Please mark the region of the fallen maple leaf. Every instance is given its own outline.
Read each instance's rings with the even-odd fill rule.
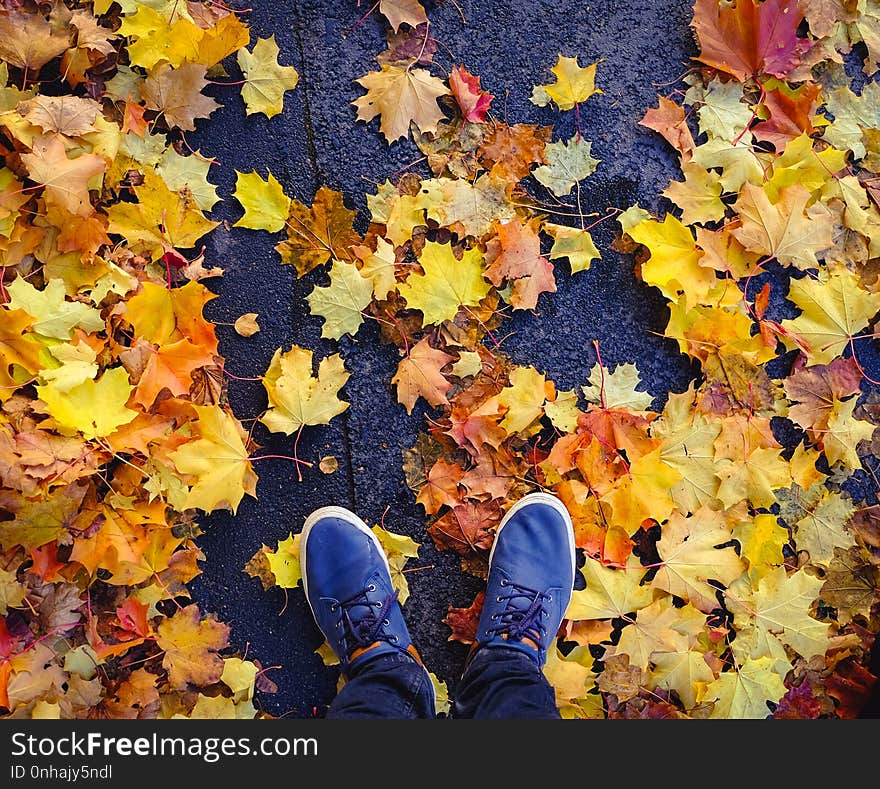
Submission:
[[[163,620],[157,628],[156,645],[164,651],[163,664],[169,671],[169,680],[173,688],[185,689],[190,685],[206,685],[219,681],[224,667],[223,659],[216,653],[227,645],[230,628],[211,617],[202,618],[198,606],[190,605],[179,610],[171,617]]]
[[[548,163],[537,168],[533,172],[534,177],[558,197],[568,195],[579,182],[594,172],[600,161],[591,155],[591,142],[585,140],[579,134],[575,134],[570,140],[547,144],[545,148],[545,157]]]
[[[197,63],[186,62],[174,69],[167,63],[161,63],[154,68],[144,82],[141,90],[147,107],[157,111],[169,127],[176,127],[186,131],[195,131],[195,119],[209,117],[219,106],[215,100],[201,93],[202,89],[209,84],[206,78],[206,67]]]
[[[397,400],[405,406],[407,413],[411,413],[418,398],[423,396],[430,406],[448,405],[446,394],[452,385],[439,370],[455,358],[431,347],[426,336],[416,344],[405,358],[401,360],[392,381],[397,387]]]
[[[293,66],[282,66],[277,62],[280,51],[273,35],[268,38],[257,40],[250,52],[243,48],[238,50],[237,59],[244,76],[244,84],[242,88],[242,97],[245,103],[247,114],[263,113],[267,118],[271,118],[283,111],[283,101],[285,92],[296,87],[299,80],[299,74]]]
[[[556,78],[555,83],[536,86],[532,91],[531,101],[538,106],[546,106],[551,100],[562,110],[574,109],[575,105],[585,101],[593,95],[604,92],[594,86],[598,61],[583,68],[579,66],[577,57],[565,57],[559,53],[556,65],[550,69]]]
[[[427,241],[419,261],[424,270],[423,274],[411,273],[405,282],[398,286],[399,293],[406,301],[408,307],[422,312],[424,325],[435,324],[454,319],[461,306],[476,306],[489,292],[489,284],[482,276],[482,255],[478,249],[465,250],[459,260],[450,245]]]
[[[20,68],[38,71],[51,60],[66,50],[70,44],[70,36],[66,29],[56,29],[40,15],[19,10],[14,11],[4,10],[0,16],[0,59]]]
[[[485,123],[486,115],[494,96],[481,88],[479,77],[472,74],[463,66],[454,65],[450,73],[449,82],[452,95],[458,104],[464,118],[471,123]]]
[[[325,357],[318,366],[317,376],[313,377],[313,364],[312,351],[294,345],[287,353],[277,349],[262,382],[268,394],[269,407],[261,420],[270,430],[292,434],[305,425],[329,424],[331,419],[345,410],[349,404],[339,399],[338,394],[350,375],[345,369],[342,358],[337,354]]]
[[[687,124],[684,108],[666,97],[658,96],[658,108],[648,110],[639,123],[644,126],[660,133],[669,144],[681,154],[684,161],[688,161],[692,155],[695,145],[691,132]]]
[[[75,159],[68,158],[63,142],[57,137],[45,137],[35,139],[31,153],[22,154],[21,158],[32,180],[44,186],[47,203],[71,214],[87,216],[93,212],[89,194],[89,181],[106,170],[106,162],[101,156],[83,153]]]
[[[267,180],[263,180],[259,173],[240,173],[236,171],[236,188],[233,194],[245,210],[244,215],[234,223],[238,226],[275,232],[285,228],[291,208],[291,199],[286,196],[281,185],[269,171]]]
[[[811,364],[828,364],[846,348],[880,310],[880,294],[869,293],[860,288],[856,276],[846,268],[835,267],[828,270],[825,280],[814,279],[810,276],[791,281],[789,297],[801,311],[799,317],[782,321],[782,326],[791,333],[783,338],[786,344],[801,348]]]
[[[311,209],[294,199],[290,204],[290,214],[287,220],[287,239],[276,245],[282,263],[294,265],[299,276],[304,275],[317,266],[333,258],[337,260],[352,260],[351,246],[361,243],[361,237],[353,230],[352,225],[356,212],[345,207],[342,194],[323,185],[317,190]]]
[[[454,508],[429,525],[428,532],[439,550],[451,549],[463,556],[479,551],[489,551],[494,540],[495,529],[501,520],[502,514],[501,508],[497,499],[486,502],[467,502]]]
[[[255,497],[256,477],[249,460],[240,424],[219,406],[193,406],[198,418],[194,425],[195,437],[170,453],[169,457],[179,472],[189,475],[195,480],[187,495],[186,506],[210,511],[219,507],[225,507],[235,512],[245,493]]]
[[[436,99],[450,92],[444,83],[424,69],[406,69],[391,65],[383,65],[381,71],[373,71],[355,81],[367,90],[367,94],[352,102],[358,110],[357,119],[368,122],[379,115],[381,131],[389,143],[408,136],[411,122],[422,132],[436,132],[438,122],[444,117]]]
[[[761,72],[784,78],[797,67],[812,45],[810,40],[798,37],[797,30],[804,16],[800,0],[738,0],[734,5],[721,5],[715,0],[696,0],[694,7],[694,26],[701,51],[697,59],[735,77],[742,82]]]
[[[363,321],[363,312],[372,299],[373,286],[370,280],[363,276],[353,262],[334,260],[329,273],[330,283],[327,287],[316,287],[307,297],[311,313],[323,317],[322,336],[338,340],[344,334],[354,335]]]
[[[451,630],[448,641],[457,641],[467,645],[472,644],[476,640],[477,626],[485,598],[485,592],[480,591],[470,606],[462,608],[449,606],[443,621]]]
[[[378,0],[379,10],[387,19],[395,33],[403,23],[415,27],[428,22],[424,8],[419,0]]]

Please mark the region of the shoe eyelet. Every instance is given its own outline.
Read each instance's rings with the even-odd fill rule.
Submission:
[[[339,608],[338,604],[331,604],[330,609],[331,613],[335,613],[338,609]]]
[[[387,627],[388,626],[390,625],[390,621],[387,619],[383,619],[383,625]]]
[[[498,615],[496,614],[491,616],[491,619],[494,621],[498,619]]]
[[[552,602],[553,599],[552,596],[548,596],[547,599],[548,602]]]
[[[397,636],[392,636],[390,640],[391,640],[392,643],[398,643],[399,639]]]
[[[373,603],[373,605],[377,608],[381,609],[382,605],[382,603],[378,602]]]
[[[502,579],[499,584],[503,587],[507,586],[508,585],[508,581],[506,579]]]
[[[367,588],[368,591],[370,592],[374,592],[376,591],[376,587],[374,584],[370,584]]]
[[[496,602],[500,602],[499,603],[503,602],[503,598],[501,596],[497,596],[499,597],[496,597]]]

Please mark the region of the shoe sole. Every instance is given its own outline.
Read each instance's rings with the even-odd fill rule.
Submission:
[[[316,624],[317,618],[308,593],[306,565],[306,547],[309,534],[313,526],[322,519],[330,517],[342,520],[352,525],[370,538],[378,551],[390,576],[390,568],[385,550],[374,533],[361,518],[347,508],[331,505],[320,508],[309,515],[304,523],[301,533],[300,552],[300,559],[301,579],[306,600]],[[436,708],[436,692],[430,677],[428,677],[432,695],[432,706]],[[428,673],[427,668],[422,664],[423,669]]]
[[[496,532],[496,536],[489,554],[489,563],[490,571],[495,548],[498,543],[502,530],[515,514],[530,504],[544,503],[550,506],[560,514],[568,525],[567,533],[569,545],[573,580],[576,574],[576,560],[574,535],[572,518],[564,504],[555,496],[542,492],[533,492],[520,499],[504,516]],[[569,592],[569,602],[571,596],[572,588]]]

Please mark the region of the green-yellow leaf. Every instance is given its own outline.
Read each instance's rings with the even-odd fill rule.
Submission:
[[[594,172],[600,161],[591,156],[591,143],[576,133],[570,140],[550,143],[545,147],[545,157],[548,163],[535,169],[532,173],[537,180],[559,197],[568,195],[576,184]]]
[[[567,257],[569,261],[572,274],[582,271],[588,270],[593,260],[599,259],[601,256],[599,251],[596,247],[589,232],[578,228],[548,223],[542,228],[553,237],[554,242],[549,255],[551,260]]]
[[[861,334],[863,330],[880,309],[880,293],[874,293],[864,290],[860,285],[858,275],[846,268],[838,266],[828,269],[820,280],[808,275],[800,279],[792,279],[789,290],[789,297],[802,312],[798,317],[782,321],[782,326],[795,336],[786,335],[785,342],[790,347],[800,347],[807,356],[809,365],[828,364],[835,358],[841,355],[854,336]]]
[[[39,290],[22,277],[18,277],[5,287],[10,295],[9,308],[23,310],[35,319],[32,327],[35,332],[46,337],[63,340],[70,340],[74,328],[80,328],[88,333],[100,331],[105,328],[105,322],[101,316],[100,311],[80,302],[66,300],[66,290],[62,279],[50,279],[43,290]]]
[[[756,659],[747,659],[737,670],[722,673],[719,678],[707,686],[704,698],[715,702],[710,718],[733,719],[764,719],[771,715],[767,702],[776,703],[785,694],[786,689],[782,679],[773,669],[774,660],[766,656]]]
[[[36,387],[39,398],[45,402],[49,413],[60,427],[81,432],[88,439],[105,437],[122,425],[130,423],[138,413],[125,406],[134,387],[129,382],[128,373],[121,366],[106,371],[97,381],[88,380],[66,391],[59,391],[56,385],[50,384]]]
[[[373,289],[372,281],[363,277],[354,263],[349,261],[334,260],[329,273],[330,286],[315,288],[307,297],[311,314],[323,316],[322,337],[339,340],[346,333],[354,335],[363,321],[362,311],[367,307],[372,299]]]

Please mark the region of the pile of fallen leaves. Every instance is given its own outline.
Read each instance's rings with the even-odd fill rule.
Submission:
[[[377,57],[379,68],[357,81],[367,93],[355,102],[359,120],[376,118],[389,143],[412,134],[434,177],[406,174],[367,197],[372,223],[363,239],[340,195],[322,187],[310,208],[279,194],[276,227],[288,231],[277,251],[301,276],[326,263],[330,283],[315,287],[307,299],[327,338],[355,334],[364,320],[375,320],[403,355],[393,379],[398,399],[410,412],[420,397],[435,408],[425,432],[403,461],[407,479],[429,518],[427,531],[438,548],[456,551],[466,571],[483,576],[495,528],[511,503],[528,490],[547,489],[561,497],[573,515],[583,578],[547,666],[563,715],[573,717],[853,717],[876,681],[865,665],[877,630],[880,510],[864,502],[862,463],[880,416],[858,356],[880,306],[880,113],[875,83],[854,94],[842,60],[865,55],[865,75],[876,73],[880,20],[872,3],[697,0],[693,25],[701,54],[679,88],[643,118],[679,153],[682,176],[664,191],[670,210],[660,219],[636,206],[620,212],[616,250],[632,254],[641,281],[659,289],[670,305],[666,335],[701,366],[700,377],[656,411],[634,365],[603,366],[600,347],[579,391],[560,391],[537,369],[507,360],[495,332],[509,310],[535,309],[541,294],[555,292],[554,263],[566,259],[572,272],[586,271],[599,255],[586,226],[549,221],[578,211],[581,182],[598,166],[582,133],[554,142],[552,129],[502,122],[490,115],[492,97],[464,67],[454,66],[445,81],[430,73],[437,44],[422,13],[389,14],[388,49]],[[596,67],[560,55],[551,83],[534,87],[532,102],[575,111],[596,92]],[[264,545],[248,569],[272,585],[268,561],[295,563],[295,536],[273,551]],[[455,640],[471,643],[482,600],[465,609],[450,609],[446,621]],[[278,585],[296,586],[299,565]],[[313,387],[331,384],[320,372]],[[408,554],[396,552],[399,571]]]
[[[220,63],[234,52],[245,78],[241,91],[248,113],[278,114],[284,91],[296,85],[296,71],[278,65],[274,39],[261,40],[248,51],[249,31],[238,15],[216,2],[98,0],[92,2],[10,3],[0,13],[0,233],[0,681],[0,707],[15,717],[252,717],[259,666],[228,653],[228,627],[189,603],[186,584],[200,572],[195,511],[235,507],[256,485],[246,433],[227,407],[215,327],[202,316],[203,307],[213,296],[199,280],[222,273],[184,255],[217,225],[205,216],[219,199],[207,177],[212,162],[187,146],[185,133],[220,106],[202,92],[210,80],[227,74]]]
[[[693,24],[700,53],[684,84],[641,121],[664,136],[680,157],[682,177],[664,192],[670,210],[660,219],[637,207],[614,207],[622,231],[614,247],[632,255],[641,281],[660,290],[670,305],[666,335],[701,367],[699,378],[656,410],[633,364],[605,367],[597,344],[578,390],[561,392],[538,368],[513,364],[501,350],[504,317],[534,308],[556,290],[555,265],[586,273],[599,256],[580,208],[581,183],[599,166],[582,127],[582,106],[596,92],[597,65],[560,56],[547,83],[533,87],[532,102],[577,114],[577,133],[555,141],[552,128],[502,122],[491,114],[493,95],[461,64],[439,79],[430,24],[418,0],[380,0],[390,28],[376,69],[359,79],[358,119],[378,124],[389,143],[412,136],[432,174],[407,173],[367,196],[371,223],[362,237],[341,195],[322,185],[310,206],[290,198],[272,174],[239,173],[235,196],[245,210],[237,226],[280,234],[279,259],[316,284],[307,299],[327,338],[338,339],[372,320],[402,355],[392,384],[408,412],[422,399],[433,409],[427,430],[404,456],[404,469],[437,547],[457,552],[466,571],[484,577],[495,528],[512,501],[532,489],[553,490],[573,513],[583,576],[545,670],[568,717],[854,717],[876,679],[865,666],[877,629],[880,510],[864,500],[864,465],[880,412],[859,358],[880,307],[880,102],[873,81],[855,94],[842,62],[863,56],[866,76],[876,73],[880,20],[873,3],[697,0]],[[198,573],[196,510],[233,509],[256,488],[248,435],[227,408],[215,329],[201,314],[211,294],[198,280],[216,274],[194,250],[215,225],[205,215],[218,199],[206,177],[211,162],[188,148],[185,133],[218,105],[201,91],[236,53],[247,111],[276,115],[297,73],[280,65],[273,38],[254,43],[238,15],[213,2],[99,2],[0,11],[0,140],[5,161],[0,182],[0,354],[0,703],[15,716],[251,716],[259,665],[228,655],[228,629],[187,602],[186,583]],[[263,379],[268,406],[260,419],[267,429],[298,437],[306,426],[327,423],[348,406],[338,395],[349,376],[339,353],[319,360],[295,344],[277,351]],[[261,547],[246,569],[267,587],[299,584],[298,535]],[[415,541],[375,526],[405,600],[407,561],[419,552]],[[481,601],[446,617],[455,640],[472,642]],[[258,329],[250,315],[236,324],[245,335]]]

